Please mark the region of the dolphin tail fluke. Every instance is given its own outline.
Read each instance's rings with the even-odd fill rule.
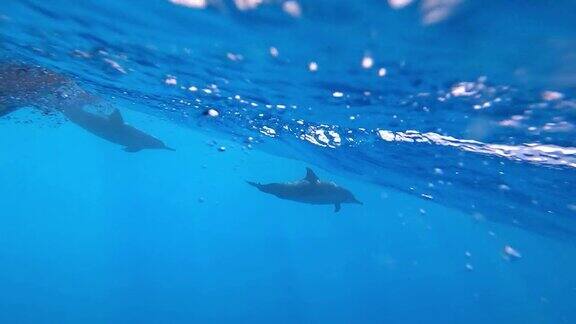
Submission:
[[[341,204],[340,203],[336,203],[335,206],[334,212],[336,213],[340,211],[341,207]]]

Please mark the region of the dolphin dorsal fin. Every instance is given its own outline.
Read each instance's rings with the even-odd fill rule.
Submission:
[[[119,110],[117,109],[115,109],[108,117],[111,122],[117,124],[124,124],[124,121],[122,116]]]
[[[319,178],[318,177],[311,168],[306,168],[307,172],[307,173],[304,179],[305,180],[311,183],[314,183],[319,182]]]

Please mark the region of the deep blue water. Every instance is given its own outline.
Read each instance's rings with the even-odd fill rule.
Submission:
[[[575,323],[576,317],[576,4],[572,1],[375,0],[259,1],[226,0],[70,1],[3,0],[0,6],[0,107],[19,106],[0,121],[0,323]],[[80,104],[84,92],[99,100],[80,105],[103,116],[118,107],[128,123],[161,139],[177,151],[151,150],[129,153],[67,120],[61,113],[62,107]],[[311,205],[278,199],[246,184],[246,180],[262,182],[296,181],[304,177],[306,167],[312,167],[321,179],[335,182],[353,192],[364,205],[344,204],[337,214],[330,205]],[[58,88],[30,73],[17,80],[2,67],[13,65],[42,67],[68,80]]]

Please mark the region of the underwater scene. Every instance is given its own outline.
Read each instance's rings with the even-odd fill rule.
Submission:
[[[565,0],[48,0],[1,0],[0,5],[0,323],[532,323],[537,324],[576,323],[576,2]]]

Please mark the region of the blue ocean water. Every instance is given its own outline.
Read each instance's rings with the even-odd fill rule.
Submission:
[[[576,54],[576,4],[572,1],[375,0],[353,1],[317,0],[220,0],[70,1],[4,0],[0,5],[0,104],[16,110],[0,118],[0,323],[572,323],[576,322]],[[86,92],[98,99],[80,105],[104,116],[118,107],[127,123],[160,139],[176,151],[146,150],[132,153],[79,127],[60,113],[63,106],[78,105]],[[276,198],[248,185],[245,181],[270,182],[298,181],[304,177],[308,166],[323,180],[332,181],[352,191],[364,205],[344,204],[337,214],[331,205],[310,205]],[[5,66],[32,66],[67,79],[63,86],[41,78],[44,72],[9,74]]]

